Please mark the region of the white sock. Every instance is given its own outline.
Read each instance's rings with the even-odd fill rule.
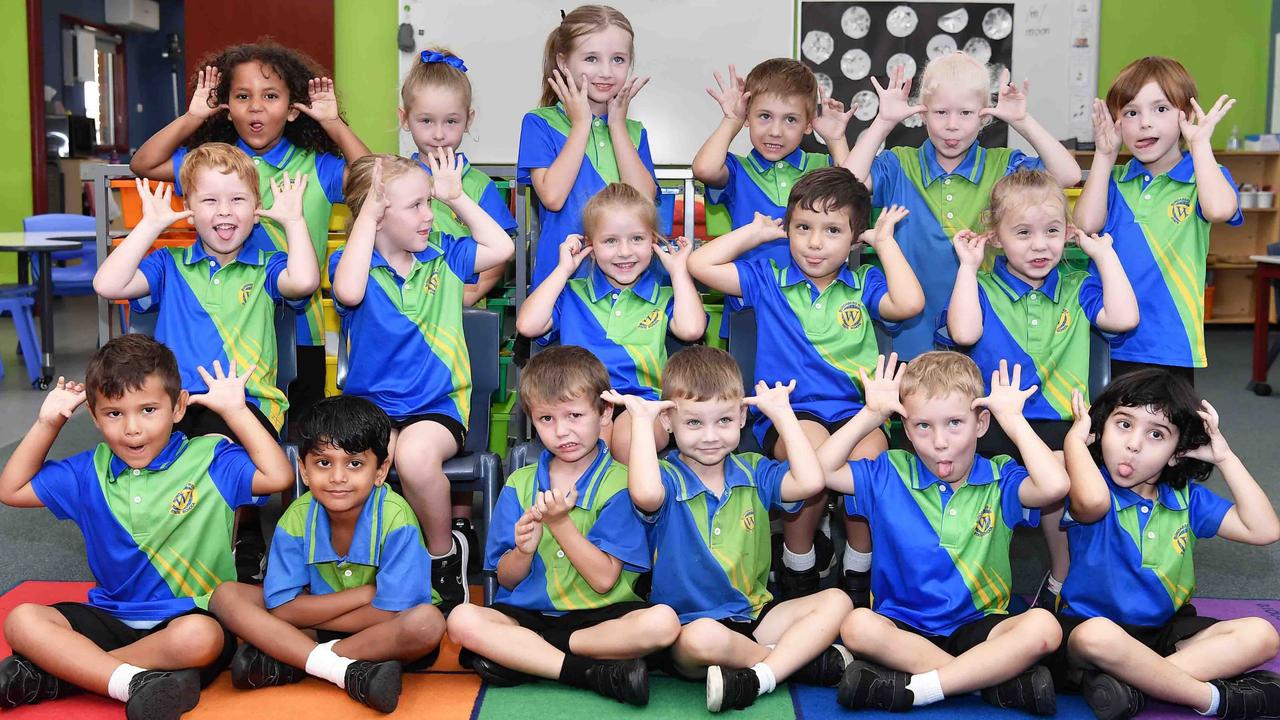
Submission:
[[[913,706],[919,706],[932,704],[941,701],[944,697],[937,670],[921,674],[912,675],[907,687],[913,694]]]
[[[795,572],[800,572],[810,570],[816,566],[816,551],[812,546],[807,553],[798,554],[791,552],[784,543],[782,558],[785,567]]]
[[[144,668],[137,667],[123,662],[112,673],[108,682],[108,696],[120,702],[127,702],[130,696],[129,685],[133,678],[140,673],[145,672]]]
[[[752,666],[752,670],[756,673],[759,683],[758,697],[773,691],[776,687],[777,682],[774,674],[771,668],[762,661]]]
[[[863,553],[846,544],[843,556],[843,567],[845,572],[850,571],[862,573],[869,572],[871,567],[872,553],[868,552]]]
[[[1196,712],[1204,716],[1211,716],[1216,714],[1219,708],[1221,697],[1220,692],[1216,686],[1210,683],[1205,683],[1208,684],[1212,693],[1211,700],[1207,710],[1202,710],[1196,709]]]
[[[1060,595],[1062,587],[1062,582],[1057,579],[1050,574],[1047,579],[1046,586],[1049,592],[1055,595]]]
[[[332,649],[338,640],[317,645],[308,656],[305,667],[307,673],[316,677],[327,680],[341,688],[345,688],[345,674],[348,667],[354,661],[336,654]]]

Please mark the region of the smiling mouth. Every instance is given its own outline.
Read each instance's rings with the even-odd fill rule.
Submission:
[[[229,223],[220,223],[213,226],[213,230],[218,237],[223,240],[230,240],[233,236],[237,227],[235,224]]]

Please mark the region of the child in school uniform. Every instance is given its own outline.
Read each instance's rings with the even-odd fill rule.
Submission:
[[[538,286],[557,266],[558,249],[568,236],[582,234],[581,214],[586,202],[609,183],[625,182],[645,197],[656,199],[658,192],[647,132],[639,121],[627,118],[629,104],[649,80],[630,74],[634,58],[634,31],[624,14],[607,5],[583,5],[567,13],[547,38],[542,69],[544,83],[539,107],[524,115],[521,128],[517,168],[519,182],[532,185],[537,195],[540,232],[533,261],[531,286]]]
[[[1194,369],[1207,367],[1204,338],[1204,290],[1209,237],[1212,223],[1242,224],[1238,192],[1229,171],[1217,164],[1210,144],[1212,132],[1235,102],[1222,94],[1206,114],[1196,100],[1196,83],[1183,66],[1171,58],[1151,56],[1136,60],[1121,71],[1107,93],[1106,102],[1095,99],[1093,117],[1096,148],[1088,180],[1074,210],[1078,225],[1087,232],[1103,231],[1115,238],[1115,248],[1135,287],[1142,317],[1136,330],[1121,340],[1112,350],[1112,372],[1114,377],[1147,366],[1161,367],[1193,383]],[[1127,164],[1115,166],[1122,143],[1134,155]]]
[[[200,367],[208,391],[197,396],[186,393],[174,354],[160,342],[138,333],[112,338],[89,359],[84,385],[61,378],[42,404],[37,419],[0,473],[0,501],[12,507],[47,508],[59,519],[74,521],[83,535],[88,564],[96,582],[85,603],[19,604],[6,616],[3,633],[14,653],[0,662],[0,707],[12,708],[88,691],[122,702],[127,720],[174,720],[197,705],[201,693],[230,662],[237,640],[207,610],[209,595],[223,578],[234,577],[233,520],[237,508],[265,503],[267,496],[292,485],[292,469],[276,440],[246,406],[245,384],[253,369],[212,363],[213,374]],[[79,406],[85,403],[104,440],[96,447],[57,461],[46,460],[53,443]],[[241,441],[238,445],[219,435],[187,437],[174,426],[192,405],[216,412]]]
[[[496,572],[499,588],[493,607],[470,604],[457,607],[448,618],[448,634],[468,652],[473,667],[487,682],[501,686],[543,678],[590,690],[628,704],[646,706],[650,694],[645,656],[670,646],[680,631],[679,619],[671,607],[643,602],[635,592],[636,577],[651,568],[651,554],[643,525],[627,491],[627,469],[613,459],[599,435],[611,409],[601,395],[609,389],[609,377],[601,361],[579,346],[556,346],[535,355],[520,376],[519,397],[545,449],[536,464],[516,470],[507,481],[495,506],[486,549],[486,570]]]
[[[698,342],[706,331],[706,313],[686,264],[693,244],[684,237],[664,241],[658,231],[656,209],[651,200],[624,183],[611,183],[588,201],[583,211],[584,236],[572,235],[561,244],[559,261],[554,271],[527,297],[516,318],[516,330],[527,337],[585,347],[602,360],[609,370],[612,388],[620,392],[656,399],[667,356],[666,344],[668,333],[685,342]],[[614,405],[612,421],[601,434],[617,461],[628,464],[633,428],[624,406]],[[657,445],[665,448],[669,434],[658,422],[649,423]],[[585,258],[591,257],[591,271],[586,278],[571,278]],[[668,275],[670,286],[663,284],[653,263],[655,256]]]
[[[874,207],[904,206],[911,213],[898,232],[904,254],[925,290],[925,307],[919,317],[903,322],[894,334],[894,348],[905,361],[933,348],[935,321],[949,299],[959,263],[952,249],[952,237],[961,230],[978,228],[996,180],[1020,169],[1046,168],[1064,188],[1080,182],[1080,168],[1073,157],[1027,110],[1028,84],[1014,85],[1005,71],[999,79],[998,102],[991,106],[991,69],[964,52],[954,52],[930,61],[921,76],[918,104],[911,104],[912,79],[902,77],[900,70],[885,89],[872,77],[879,99],[878,116],[858,140],[845,165],[872,190]],[[984,148],[977,141],[987,117],[1002,120],[1031,144],[1040,158],[1007,148]],[[921,114],[929,137],[919,148],[899,147],[878,151],[892,130],[901,122]]]

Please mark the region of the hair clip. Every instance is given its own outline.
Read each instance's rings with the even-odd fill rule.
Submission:
[[[421,62],[429,64],[432,63],[443,63],[455,68],[464,73],[467,72],[467,68],[461,58],[430,50],[426,50],[421,52]]]
[[[561,8],[560,13],[560,14],[562,22],[565,20],[566,16],[566,12],[562,9]]]

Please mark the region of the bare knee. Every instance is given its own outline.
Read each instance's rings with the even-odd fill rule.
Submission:
[[[465,647],[473,647],[484,623],[481,611],[478,607],[467,604],[461,604],[454,608],[448,617],[446,625],[449,637],[458,644]]]
[[[427,652],[438,646],[446,628],[446,621],[440,610],[433,605],[419,605],[403,612],[397,617],[400,638],[406,643]]]
[[[840,627],[840,636],[843,643],[853,653],[865,652],[868,648],[882,647],[887,641],[887,631],[894,627],[891,621],[867,608],[856,608],[846,616]]]
[[[716,659],[723,656],[730,639],[729,635],[732,631],[711,618],[699,618],[686,625],[680,630],[676,643],[684,655],[701,664],[709,664]]]
[[[1280,650],[1280,636],[1270,622],[1262,618],[1256,617],[1248,617],[1233,621],[1233,633],[1236,637],[1242,651],[1248,650],[1247,654],[1264,659],[1268,659],[1275,656]]]
[[[15,607],[6,617],[4,623],[4,636],[15,649],[21,649],[27,646],[41,636],[41,626],[54,620],[54,616],[61,617],[57,610],[47,606],[33,603],[24,603]]]
[[[1117,624],[1105,618],[1096,617],[1086,621],[1075,628],[1068,639],[1068,648],[1071,653],[1092,664],[1097,664],[1099,660],[1115,654],[1118,647],[1128,635]]]
[[[656,651],[670,646],[675,642],[681,631],[680,619],[673,609],[668,606],[660,604],[637,613],[638,628],[647,645],[646,653]]]
[[[1061,626],[1052,613],[1040,608],[1033,608],[1022,614],[1017,632],[1024,637],[1031,646],[1029,649],[1035,654],[1043,656],[1057,649],[1061,643],[1062,636]]]
[[[187,615],[173,620],[161,632],[171,653],[189,663],[187,667],[200,667],[212,663],[223,650],[224,634],[222,627],[213,618],[203,615]]]
[[[840,618],[847,616],[853,609],[852,602],[847,593],[838,588],[830,588],[820,592],[814,596],[817,601],[816,609],[825,615],[830,615]]]
[[[264,607],[261,588],[236,582],[226,582],[218,585],[211,597],[209,604],[210,610],[216,614],[221,614],[234,611],[235,608],[247,605],[254,605],[258,607]]]

